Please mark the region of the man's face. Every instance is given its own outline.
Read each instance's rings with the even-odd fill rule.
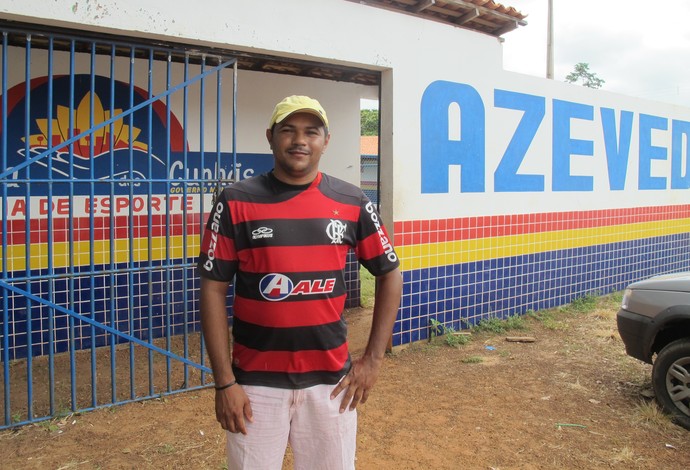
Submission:
[[[318,167],[321,156],[327,147],[330,137],[320,119],[311,114],[298,112],[291,115],[280,123],[276,124],[272,130],[268,128],[266,135],[274,156],[274,174],[279,180],[291,184],[307,184],[314,180],[318,172]]]

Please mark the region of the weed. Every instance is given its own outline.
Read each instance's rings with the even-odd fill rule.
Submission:
[[[524,330],[528,328],[525,320],[522,316],[516,315],[511,315],[504,319],[501,319],[497,317],[481,320],[473,329],[478,332],[489,332],[497,334],[502,334],[511,330]]]
[[[22,416],[21,413],[17,412],[12,415],[12,423],[17,423],[21,421],[22,420]]]
[[[489,332],[497,334],[501,334],[507,332],[503,321],[496,317],[487,319],[482,320],[477,324],[475,325],[473,329],[478,332]]]
[[[611,293],[607,296],[602,297],[607,305],[607,306],[614,307],[619,307],[622,302],[623,295],[623,291],[619,291]]]
[[[40,426],[49,432],[55,432],[59,430],[58,426],[54,420],[49,420],[51,421],[44,421],[40,423]]]
[[[662,411],[655,401],[642,401],[635,406],[635,413],[633,419],[636,424],[642,424],[653,428],[664,429],[669,429],[673,426],[671,418]]]
[[[626,446],[621,449],[616,451],[618,452],[612,457],[612,462],[615,464],[630,463],[636,460],[633,450]]]
[[[165,443],[167,444],[162,445],[158,450],[159,453],[164,454],[171,454],[175,452],[175,448],[173,445],[169,444]]]
[[[434,338],[440,336],[444,334],[445,328],[443,324],[439,321],[435,319],[429,319],[430,334],[430,338]]]
[[[445,341],[448,346],[454,347],[458,347],[467,344],[471,339],[469,335],[457,334],[456,333],[453,328],[449,328],[449,330],[446,334]]]
[[[582,313],[586,313],[590,312],[596,308],[597,304],[597,297],[596,293],[589,293],[585,295],[574,300],[569,304],[563,307],[562,306],[562,310],[568,313],[572,313],[577,314]]]
[[[456,330],[452,327],[446,326],[437,320],[433,319],[429,319],[430,333],[430,339],[445,335],[445,342],[448,346],[457,347],[466,344],[470,341],[470,337],[466,335],[458,334]]]
[[[540,322],[546,328],[550,330],[560,330],[566,328],[563,322],[558,321],[556,317],[556,313],[552,310],[547,310],[533,311],[531,310],[526,313],[526,315]]]
[[[524,330],[528,329],[526,322],[524,317],[519,315],[510,315],[504,320],[505,324],[506,330]]]
[[[479,356],[470,356],[466,358],[464,358],[460,361],[463,363],[470,364],[482,363],[483,362],[483,358]]]

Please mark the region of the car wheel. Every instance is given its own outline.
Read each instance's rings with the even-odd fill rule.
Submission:
[[[690,430],[690,339],[682,339],[670,343],[659,352],[653,366],[652,375],[652,381],[657,400],[665,411],[671,416],[676,423]]]

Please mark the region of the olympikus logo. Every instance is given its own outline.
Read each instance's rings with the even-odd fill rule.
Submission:
[[[259,288],[262,297],[269,301],[281,301],[292,295],[308,295],[329,293],[333,292],[335,285],[335,278],[310,280],[302,280],[295,285],[290,278],[282,274],[272,273],[266,275],[261,279]]]
[[[365,207],[367,211],[370,215],[371,219],[374,224],[380,239],[382,247],[390,262],[397,262],[397,256],[393,249],[392,245],[384,232],[377,214],[374,209],[373,205],[370,201]]]
[[[257,240],[255,239],[272,238],[273,236],[273,229],[272,229],[268,227],[260,227],[252,231],[252,239]]]
[[[204,264],[204,268],[208,271],[212,271],[213,267],[213,262],[215,259],[215,251],[217,247],[218,237],[218,233],[220,229],[220,218],[224,208],[223,203],[219,202],[216,206],[216,209],[213,215],[211,226],[211,238],[208,249],[207,254],[207,258],[208,258]]]

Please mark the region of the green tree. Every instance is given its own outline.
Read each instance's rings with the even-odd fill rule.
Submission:
[[[595,89],[601,88],[606,81],[596,76],[596,73],[589,71],[589,63],[581,63],[576,64],[573,72],[569,73],[565,78],[566,82],[571,83],[576,83],[581,80],[582,86]]]
[[[370,109],[363,109],[360,111],[361,123],[361,136],[378,136],[379,116],[379,111]]]

